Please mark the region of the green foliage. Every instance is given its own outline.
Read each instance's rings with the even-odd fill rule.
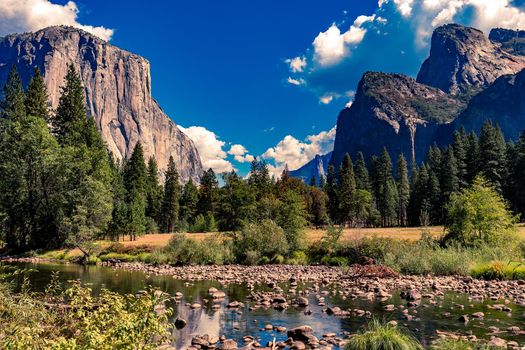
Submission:
[[[193,224],[197,209],[198,195],[198,188],[194,184],[192,179],[190,178],[184,186],[181,197],[180,202],[180,220],[189,224]]]
[[[26,111],[27,115],[37,117],[43,118],[46,122],[50,119],[49,101],[46,86],[38,68],[35,68],[33,76],[28,85],[25,97],[25,103]]]
[[[147,169],[146,182],[146,209],[145,214],[148,219],[149,224],[148,226],[152,227],[154,222],[156,227],[159,220],[162,198],[162,187],[159,183],[159,171],[157,163],[154,157],[150,157],[148,161]],[[153,232],[150,228],[145,231],[149,233],[158,232],[158,230],[154,231]]]
[[[10,71],[5,85],[3,88],[3,98],[0,107],[0,117],[7,121],[15,121],[25,117],[26,113],[25,102],[25,98],[21,80],[15,65],[13,65]]]
[[[277,225],[283,229],[288,243],[288,247],[291,252],[299,250],[303,247],[304,239],[304,228],[306,225],[306,214],[304,202],[301,196],[294,191],[290,190],[282,195],[281,204],[276,219]]]
[[[234,253],[240,263],[258,264],[263,257],[271,259],[278,255],[287,255],[289,250],[289,245],[284,230],[271,220],[264,220],[259,223],[249,223],[245,224],[241,231],[232,235]]]
[[[162,232],[173,232],[177,229],[179,222],[179,202],[181,191],[178,172],[174,160],[170,155],[164,188],[164,193],[161,211]]]
[[[396,326],[388,324],[381,324],[378,320],[373,320],[363,329],[358,333],[352,336],[345,347],[345,350],[418,350],[423,349],[422,345],[411,335],[401,330]]]
[[[445,242],[457,242],[464,246],[497,245],[507,240],[512,239],[516,231],[515,223],[515,219],[508,209],[507,204],[494,188],[487,183],[483,178],[478,177],[470,188],[464,190],[458,194],[454,194],[448,207],[448,218],[446,228],[448,232],[444,239]]]
[[[183,234],[175,234],[166,247],[165,246],[164,252],[168,257],[168,261],[175,263],[181,263],[186,265],[191,264],[195,264],[210,265],[214,264],[218,265],[227,264],[233,262],[233,258],[231,242],[230,242],[219,235],[212,235],[201,241],[199,241],[189,238]]]
[[[90,289],[82,286],[78,281],[72,283],[64,292],[57,281],[56,277],[46,289],[46,293],[42,296],[25,291],[16,294],[11,291],[6,283],[0,283],[0,348],[5,349],[116,349],[155,349],[171,340],[170,329],[168,318],[172,312],[165,304],[168,298],[164,293],[151,289],[135,295],[122,295],[105,290],[95,297]]]
[[[476,264],[470,271],[470,275],[476,278],[488,280],[521,280],[525,279],[525,267],[522,263],[518,262],[511,262],[493,261],[488,262]]]
[[[354,174],[352,161],[349,155],[345,154],[339,173],[338,191],[337,195],[339,203],[339,214],[338,216],[341,223],[345,225],[351,222],[355,216],[355,199],[356,183]]]

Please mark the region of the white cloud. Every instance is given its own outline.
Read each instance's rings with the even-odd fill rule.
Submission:
[[[287,82],[290,84],[298,86],[301,85],[305,84],[305,80],[303,78],[295,79],[291,77],[288,77]]]
[[[299,72],[303,72],[307,64],[306,57],[302,56],[303,57],[300,57],[299,56],[294,58],[285,60],[285,62],[289,64],[290,70],[291,72],[295,73]]]
[[[290,135],[285,136],[275,147],[268,148],[262,156],[262,158],[274,161],[269,168],[272,173],[277,177],[281,175],[283,169],[287,165],[290,170],[294,170],[302,166],[311,160],[317,155],[321,154],[325,154],[333,150],[333,143],[335,139],[336,129],[334,126],[331,130],[321,132],[318,134],[308,136],[303,142]]]
[[[512,29],[525,29],[525,7],[523,1],[505,0],[379,0],[375,13],[370,16],[357,16],[350,27],[333,24],[314,38],[312,45],[313,50],[307,49],[301,57],[305,58],[303,72],[297,72],[293,79],[297,81],[304,80],[301,85],[311,90],[325,102],[329,100],[328,96],[341,97],[347,89],[355,88],[364,71],[381,71],[402,73],[415,76],[423,60],[428,56],[431,36],[435,28],[441,25],[452,22],[477,28],[488,34],[489,29],[500,27]],[[341,22],[336,17],[333,22]]]
[[[235,144],[231,146],[229,152],[228,150],[228,154],[233,155],[235,160],[240,163],[252,162],[254,159],[254,157],[248,153],[247,149],[242,145],[238,144]]]
[[[325,94],[319,98],[319,102],[323,104],[330,104],[332,101],[334,97],[334,95],[332,94]]]
[[[194,143],[200,155],[203,165],[205,169],[212,168],[217,173],[228,172],[234,170],[234,168],[230,161],[227,160],[227,154],[223,149],[225,142],[220,140],[214,132],[210,131],[203,127],[197,126],[191,126],[187,128],[182,127],[179,125],[179,129],[189,137]]]
[[[352,106],[353,102],[354,101],[350,101],[346,103],[345,108],[350,108]]]
[[[72,1],[67,2],[65,5],[55,4],[48,0],[0,0],[0,35],[38,30],[49,26],[58,25],[67,25],[79,28],[91,33],[105,40],[110,40],[113,34],[113,30],[100,26],[82,25],[77,20],[79,11],[77,5]]]
[[[375,15],[370,16],[360,16],[356,18],[354,22],[346,32],[342,33],[334,23],[329,29],[324,32],[319,33],[313,42],[314,50],[314,58],[321,66],[326,66],[338,63],[341,59],[350,53],[350,46],[359,44],[363,39],[367,31],[363,26],[366,23],[375,20]]]

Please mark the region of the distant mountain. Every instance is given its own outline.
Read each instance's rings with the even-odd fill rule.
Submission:
[[[469,130],[479,131],[483,123],[488,119],[500,125],[508,138],[516,139],[525,127],[525,71],[525,32],[502,29],[492,30],[488,38],[479,30],[454,24],[449,24],[436,29],[432,37],[430,55],[423,64],[416,80],[402,75],[366,72],[357,87],[354,104],[340,112],[337,123],[337,132],[331,162],[338,166],[347,152],[353,157],[361,150],[367,159],[374,154],[379,154],[384,146],[395,157],[400,153],[419,162],[423,161],[428,148],[432,143],[445,144],[450,141],[452,132],[463,125]]]
[[[324,155],[318,155],[313,159],[309,162],[298,169],[289,172],[290,176],[302,179],[305,183],[309,183],[314,176],[318,185],[319,185],[321,177],[326,177],[327,170],[331,156],[332,156],[332,151]]]
[[[0,86],[4,85],[12,65],[16,65],[24,84],[28,83],[35,67],[39,67],[44,76],[53,109],[57,106],[60,95],[60,88],[64,83],[67,65],[73,63],[79,71],[84,83],[88,112],[95,120],[97,126],[108,148],[117,158],[121,159],[129,157],[138,141],[142,143],[146,157],[155,156],[161,171],[166,169],[170,155],[174,157],[181,179],[186,180],[191,178],[197,181],[202,173],[202,165],[197,149],[193,143],[162,110],[151,94],[150,64],[145,58],[114,46],[80,29],[62,26],[54,26],[32,33],[9,35],[0,39]]]

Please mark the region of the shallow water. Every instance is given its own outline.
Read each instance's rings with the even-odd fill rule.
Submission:
[[[304,308],[290,308],[281,312],[271,308],[249,311],[249,303],[245,301],[249,291],[245,285],[235,285],[223,286],[219,283],[211,281],[203,281],[193,282],[177,280],[169,276],[149,276],[142,272],[111,269],[107,267],[44,263],[37,264],[19,263],[17,266],[36,270],[29,275],[33,290],[42,291],[50,280],[53,271],[60,271],[60,281],[66,285],[70,280],[79,279],[93,289],[96,294],[102,287],[120,293],[131,293],[139,291],[149,285],[157,287],[168,293],[182,292],[184,296],[181,303],[174,306],[174,317],[178,316],[188,321],[188,325],[183,330],[174,330],[177,349],[186,348],[191,342],[191,338],[195,335],[209,334],[215,336],[224,335],[240,343],[243,336],[250,335],[255,336],[263,346],[274,338],[278,341],[286,340],[286,334],[260,330],[267,324],[291,328],[307,324],[313,328],[316,336],[321,338],[323,334],[333,332],[340,336],[345,332],[354,332],[367,322],[367,318],[352,316],[343,318],[327,315],[323,310],[327,308],[319,306],[315,296],[309,296],[311,315],[304,315]],[[431,305],[428,300],[423,299],[420,306],[410,311],[416,318],[410,322],[403,318],[402,309],[396,306],[405,305],[396,291],[391,299],[383,301],[373,301],[357,299],[345,299],[333,292],[329,285],[324,290],[331,292],[325,298],[327,306],[338,306],[342,309],[360,309],[372,312],[373,317],[386,321],[395,320],[401,325],[409,329],[426,345],[434,337],[436,330],[473,334],[482,338],[489,339],[488,326],[495,326],[504,331],[496,336],[509,340],[516,340],[521,344],[525,343],[525,334],[512,334],[505,331],[510,326],[517,326],[521,328],[525,320],[525,307],[510,303],[513,313],[488,309],[489,305],[504,301],[470,301],[466,294],[447,293],[444,298],[436,298],[437,305]],[[232,299],[246,303],[243,309],[229,310],[224,307],[217,311],[213,311],[210,306],[197,310],[191,310],[185,303],[202,303],[202,299],[209,299],[208,290],[211,286],[226,292],[227,298],[222,302],[225,307]],[[465,325],[457,320],[460,315],[471,314],[480,310],[485,313],[485,320],[472,320]],[[384,305],[393,304],[398,308],[393,312],[384,311]],[[465,305],[463,310],[458,305]]]

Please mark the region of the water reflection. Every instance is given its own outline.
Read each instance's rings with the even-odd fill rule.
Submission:
[[[174,330],[177,348],[181,349],[190,345],[192,336],[206,334],[234,339],[241,345],[242,336],[252,335],[264,346],[275,338],[279,341],[286,340],[286,333],[262,330],[266,324],[291,328],[309,324],[314,330],[317,337],[321,338],[323,334],[334,332],[340,336],[344,332],[354,332],[367,322],[367,318],[353,316],[342,318],[327,315],[324,311],[325,307],[319,305],[313,294],[309,296],[311,315],[306,315],[303,308],[290,308],[283,312],[270,309],[256,309],[250,312],[248,304],[238,309],[227,309],[226,305],[233,300],[245,302],[249,292],[245,285],[236,285],[222,286],[219,282],[210,281],[188,282],[175,279],[169,276],[152,276],[136,271],[115,270],[104,267],[90,266],[86,267],[64,264],[19,264],[19,266],[33,268],[37,270],[30,278],[34,290],[43,290],[50,280],[52,271],[60,271],[60,281],[66,285],[68,280],[79,279],[85,284],[89,284],[96,294],[103,287],[120,293],[134,293],[150,285],[157,287],[172,295],[180,291],[184,295],[178,304],[174,304],[174,318],[179,317],[187,321],[187,326],[180,330]],[[412,330],[425,345],[434,336],[437,329],[444,331],[470,333],[483,338],[489,338],[488,327],[494,325],[504,331],[508,327],[514,325],[521,326],[525,320],[525,308],[518,305],[511,305],[513,312],[509,313],[488,308],[490,304],[498,303],[486,300],[479,302],[469,300],[465,294],[447,293],[444,299],[437,299],[435,305],[429,300],[423,300],[418,309],[410,309],[410,314],[415,318],[411,321],[407,321],[404,312],[403,302],[395,292],[392,298],[384,301],[345,298],[340,295],[326,295],[327,305],[338,306],[343,310],[358,309],[370,311],[375,317],[385,321],[396,320],[400,325]],[[217,310],[212,308],[213,302],[207,293],[211,287],[224,291],[227,297],[220,302],[222,307]],[[458,316],[482,310],[485,314],[485,320],[473,320],[467,324],[458,322]],[[506,332],[498,336],[521,343],[525,342],[525,335]],[[385,311],[386,304],[392,304],[397,307],[394,312]],[[190,309],[194,302],[202,305],[202,309]]]

